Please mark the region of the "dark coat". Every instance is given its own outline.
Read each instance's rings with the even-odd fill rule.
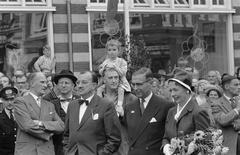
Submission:
[[[79,125],[79,113],[80,105],[77,100],[75,100],[69,104],[68,111],[66,118],[65,126],[64,141],[66,145],[64,150],[66,150],[66,155],[75,155],[77,150],[79,155],[111,155],[118,150],[121,142],[120,123],[117,114],[113,105],[111,102],[96,95],[94,95],[85,112],[82,119]]]
[[[170,143],[171,138],[181,136],[192,133],[198,130],[204,130],[210,127],[210,120],[207,111],[206,111],[198,105],[197,101],[194,98],[189,101],[189,102],[183,110],[180,115],[178,119],[178,121],[176,121],[174,117],[177,111],[177,106],[174,107],[169,110],[166,121],[165,128],[165,132],[163,142],[163,146],[168,143]]]
[[[65,121],[66,113],[64,111],[61,107],[60,99],[57,97],[53,90],[52,90],[42,98],[44,98],[44,99],[50,102],[54,105],[56,112],[59,116],[64,123]],[[55,153],[57,155],[64,155],[63,148],[63,142],[62,144],[63,138],[63,134],[56,134],[54,135],[53,136],[53,141]],[[78,96],[74,95],[73,96],[73,100],[79,98]]]
[[[6,113],[4,109],[0,114],[0,155],[13,155],[14,153],[15,144],[17,131],[17,123],[16,125],[15,121],[11,120]]]
[[[124,118],[122,119],[122,123],[126,126],[129,137],[129,143],[130,149],[128,154],[131,155],[157,155],[161,154],[160,148],[162,144],[162,140],[164,133],[165,125],[165,121],[167,114],[168,110],[173,106],[172,104],[157,96],[153,94],[142,116],[142,113],[141,115],[139,99],[134,100],[133,102],[126,105],[125,110]]]

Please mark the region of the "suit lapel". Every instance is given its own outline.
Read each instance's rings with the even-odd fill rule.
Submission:
[[[98,104],[97,104],[99,100],[97,95],[94,95],[92,99],[87,107],[86,111],[85,112],[79,125],[79,128],[78,129],[82,127],[86,122],[89,118],[90,116],[91,118],[93,114],[94,116],[94,110]]]
[[[79,117],[80,103],[79,105],[78,100],[74,100],[73,102],[70,102],[68,107],[69,109],[70,107],[73,109],[68,110],[68,112],[71,111],[69,119],[69,122],[70,120],[73,127],[73,129],[76,129],[77,130],[79,126]],[[70,105],[71,103],[73,105],[71,106]]]
[[[58,98],[55,99],[50,102],[53,103],[55,107],[57,113],[60,114],[60,110],[61,106],[60,99]]]
[[[227,110],[225,111],[229,111],[228,112],[232,110],[232,108],[231,104],[225,96],[224,95],[221,99],[221,102],[222,106]]]
[[[29,104],[36,113],[39,119],[40,113],[40,108],[37,104],[35,100],[32,95],[31,96],[30,94],[26,96],[26,100],[27,100]]]
[[[133,139],[131,146],[134,143],[144,130],[147,126],[148,125],[151,118],[154,117],[159,110],[160,106],[157,105],[160,104],[156,99],[156,97],[153,93],[153,95],[149,101],[149,102],[141,118],[140,119],[140,120],[136,126],[136,131],[134,137],[133,135]],[[138,109],[140,105],[138,103]]]

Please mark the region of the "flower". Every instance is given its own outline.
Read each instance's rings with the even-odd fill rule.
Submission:
[[[191,154],[194,153],[194,152],[196,148],[196,146],[194,141],[192,141],[188,146],[187,154]]]
[[[227,147],[223,147],[222,149],[222,153],[221,151],[222,155],[227,154],[227,153],[229,150],[229,148]]]
[[[194,135],[194,140],[199,140],[204,138],[205,133],[203,131],[199,130],[195,132]]]
[[[208,155],[221,154],[228,154],[226,153],[230,150],[229,149],[228,147],[224,147],[222,143],[223,143],[223,138],[222,131],[218,129],[209,128],[204,131],[199,130],[191,134],[186,135],[179,137],[175,137],[171,139],[170,149],[171,148],[173,152],[173,155],[189,155],[197,153],[208,154]]]

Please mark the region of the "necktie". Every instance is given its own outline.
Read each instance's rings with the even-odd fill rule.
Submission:
[[[9,109],[10,116],[10,120],[14,120],[13,111],[12,109]]]
[[[141,114],[143,114],[145,109],[144,106],[145,99],[144,101],[144,99],[140,99],[140,106]]]
[[[37,103],[40,108],[41,105],[41,98],[39,96],[37,99]]]
[[[232,98],[230,100],[231,105],[233,109],[236,108],[237,105],[235,100],[236,99]]]
[[[80,99],[78,103],[81,105],[84,103],[88,106],[89,102],[88,100]]]

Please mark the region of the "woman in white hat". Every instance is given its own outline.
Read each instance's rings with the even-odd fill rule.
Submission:
[[[162,143],[163,147],[163,151],[165,155],[170,155],[174,152],[170,149],[170,144],[169,144],[172,138],[181,136],[192,133],[195,131],[200,130],[204,130],[210,126],[210,121],[207,112],[199,106],[196,100],[193,96],[191,88],[191,83],[192,79],[190,74],[184,70],[178,69],[178,70],[179,71],[175,72],[174,78],[169,79],[169,87],[171,95],[176,105],[168,111],[168,113],[165,126],[165,132],[164,137]]]

